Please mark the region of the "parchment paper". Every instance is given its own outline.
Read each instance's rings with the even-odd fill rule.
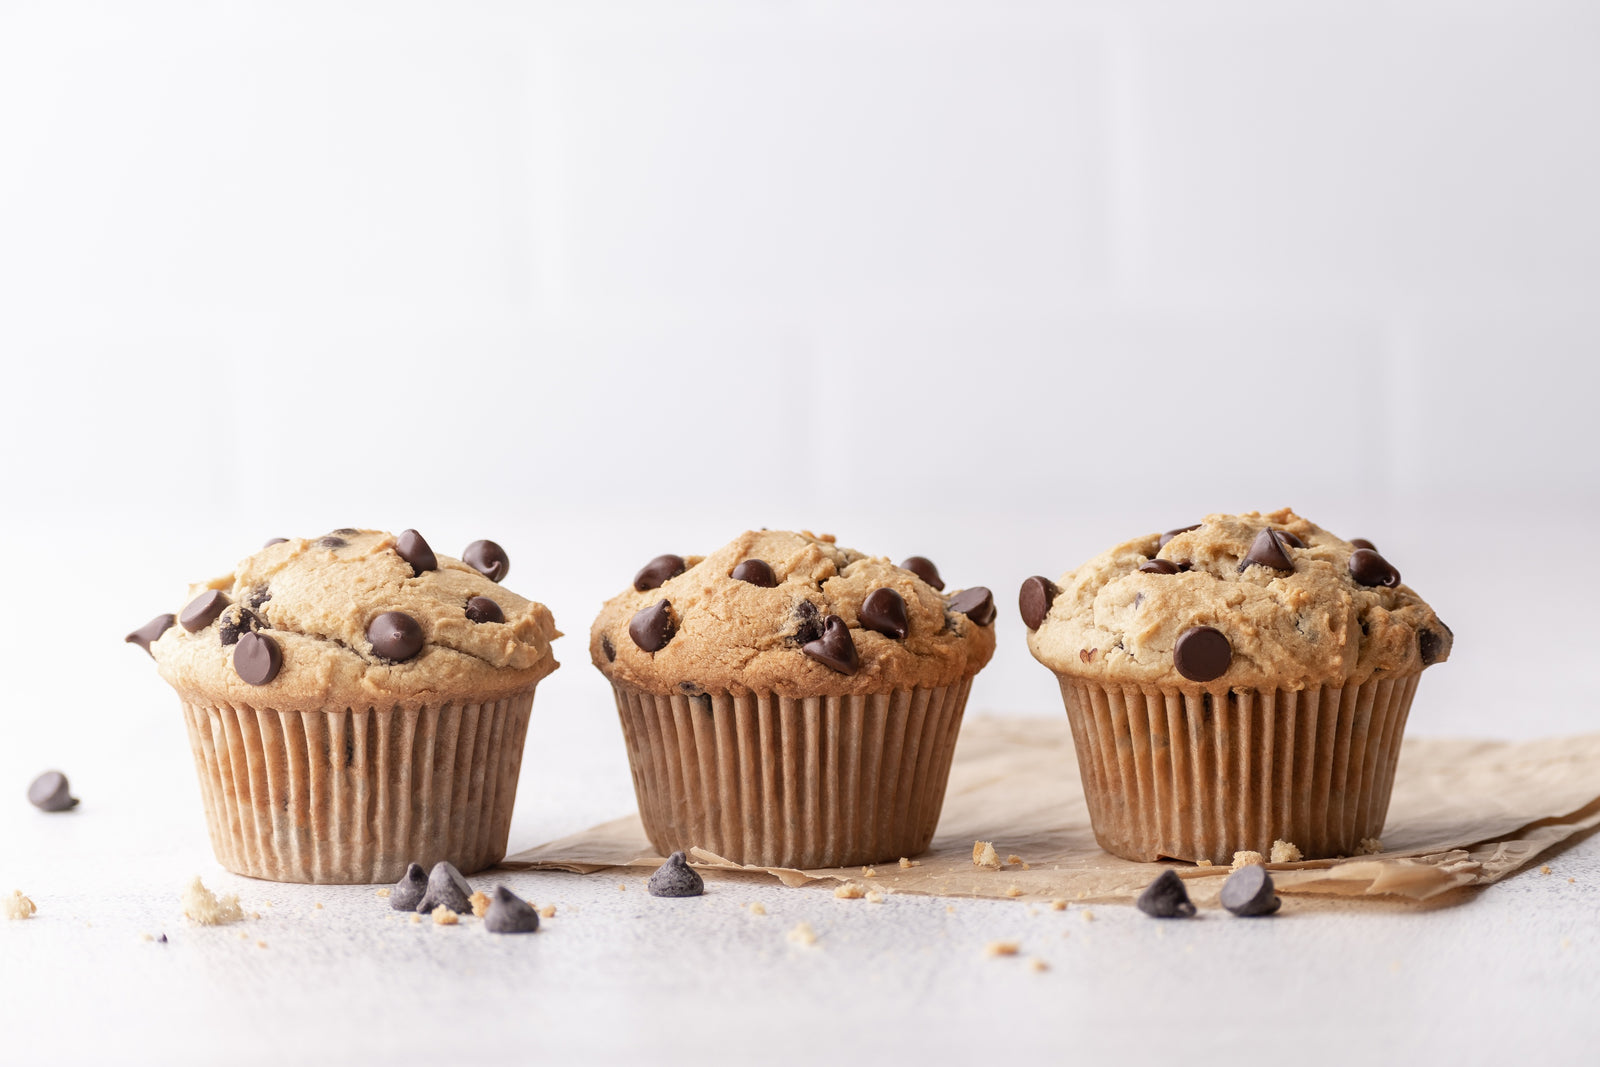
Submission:
[[[690,855],[697,868],[713,878],[718,871],[763,871],[791,886],[852,880],[881,891],[951,896],[1111,902],[1130,901],[1166,866],[1177,868],[1198,903],[1214,899],[1229,868],[1129,862],[1099,850],[1092,835],[1066,719],[976,719],[962,728],[939,828],[930,850],[905,869],[893,860],[875,866],[869,880],[863,868],[805,870],[743,867],[698,849]],[[1380,855],[1271,865],[1279,892],[1376,896],[1423,901],[1456,888],[1495,882],[1568,838],[1600,825],[1600,734],[1524,742],[1415,738],[1404,741]],[[652,852],[636,814],[507,858],[501,866],[519,869],[556,869],[588,874],[613,867],[653,867],[663,861]],[[992,841],[1003,869],[981,869],[972,863],[974,841]]]

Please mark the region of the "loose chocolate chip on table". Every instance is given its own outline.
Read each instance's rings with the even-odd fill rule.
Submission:
[[[1160,535],[1158,544],[1158,548],[1163,547],[1175,537],[1181,534],[1200,528],[1201,523],[1189,526],[1168,531]]]
[[[391,890],[389,900],[391,909],[408,912],[415,911],[426,893],[428,881],[426,873],[418,863],[409,863],[407,870]]]
[[[912,556],[902,561],[898,566],[902,569],[911,571],[933,588],[940,591],[944,590],[944,583],[935,564],[924,556]]]
[[[821,637],[805,644],[802,649],[805,655],[842,674],[853,675],[860,669],[860,658],[846,623],[838,615],[828,615],[824,623],[824,629]]]
[[[1138,568],[1140,572],[1147,573],[1168,575],[1177,573],[1181,570],[1177,564],[1165,559],[1156,558],[1148,560]]]
[[[437,557],[424,538],[414,529],[407,529],[398,536],[395,543],[395,552],[412,567],[413,576],[437,569]]]
[[[489,933],[504,934],[533,933],[539,929],[539,915],[535,909],[503,884],[495,889],[484,917],[485,928]]]
[[[1207,626],[1199,626],[1187,630],[1179,637],[1174,649],[1174,666],[1182,676],[1192,681],[1209,682],[1223,675],[1231,663],[1231,646],[1227,638],[1217,629]]]
[[[125,642],[137,645],[150,654],[150,645],[176,623],[176,616],[170,613],[157,616],[140,628],[126,635]]]
[[[759,559],[746,559],[737,564],[730,573],[731,578],[764,588],[772,588],[777,586],[778,580],[769,564]]]
[[[1019,611],[1026,626],[1031,630],[1037,630],[1047,617],[1054,600],[1060,593],[1060,589],[1048,579],[1041,576],[1032,576],[1024,581],[1019,592]]]
[[[1441,636],[1431,630],[1425,628],[1418,631],[1419,652],[1424,666],[1431,665],[1438,661],[1443,648],[1443,640]]]
[[[455,866],[446,861],[439,861],[432,869],[427,880],[426,891],[416,907],[417,912],[430,913],[441,905],[458,914],[468,914],[472,911],[469,899],[472,889]]]
[[[1400,584],[1400,573],[1385,559],[1373,549],[1358,548],[1351,555],[1348,562],[1349,573],[1358,584],[1368,587],[1393,587]]]
[[[1375,546],[1370,540],[1363,538],[1354,538],[1349,543],[1356,548],[1365,549],[1376,552],[1377,550]]]
[[[796,622],[795,634],[787,640],[792,644],[802,646],[818,639],[822,636],[824,629],[822,616],[816,605],[808,600],[802,600],[795,604],[791,614]]]
[[[205,628],[219,616],[224,608],[228,606],[229,600],[220,590],[212,589],[201,594],[183,608],[179,616],[179,622],[187,632],[194,633]]]
[[[367,628],[367,635],[376,655],[393,662],[402,662],[415,657],[423,647],[424,637],[421,627],[413,617],[401,612],[385,612],[373,619]]]
[[[78,805],[79,800],[71,796],[68,778],[60,772],[52,770],[38,776],[30,785],[27,792],[29,803],[45,812],[60,812],[70,810]]]
[[[267,540],[262,547],[267,548],[280,543],[286,543],[289,539],[280,537],[275,537]]]
[[[241,634],[234,648],[233,663],[236,672],[242,680],[253,685],[266,685],[276,677],[282,667],[282,653],[276,641],[264,635],[255,633]]]
[[[631,618],[628,629],[630,637],[641,650],[653,654],[665,647],[676,633],[676,624],[672,617],[670,601],[663,599],[639,611]]]
[[[1298,549],[1302,549],[1305,547],[1302,541],[1297,536],[1290,532],[1285,530],[1275,531],[1280,538],[1292,547]]]
[[[704,884],[702,876],[687,865],[685,854],[679,851],[671,854],[663,865],[652,874],[647,885],[649,893],[654,896],[671,898],[697,896],[704,892]]]
[[[1253,917],[1269,915],[1279,910],[1280,905],[1271,876],[1264,867],[1258,864],[1251,864],[1234,871],[1228,876],[1220,892],[1220,901],[1223,907],[1236,916]]]
[[[664,554],[654,558],[638,571],[632,584],[637,591],[646,591],[657,588],[686,569],[686,562],[682,557],[674,554]]]
[[[243,633],[256,632],[266,627],[258,617],[246,607],[228,607],[221,617],[218,628],[220,643],[225,647],[235,644]]]
[[[608,635],[601,635],[601,645],[602,651],[608,662],[614,662],[616,657],[615,647]]]
[[[909,631],[909,619],[905,601],[898,592],[887,588],[879,588],[868,595],[863,602],[859,615],[863,627],[902,641]]]
[[[465,616],[474,623],[503,623],[505,618],[502,610],[496,602],[489,598],[482,596],[474,596],[467,601],[465,608]]]
[[[996,610],[991,591],[985,587],[978,586],[966,589],[956,594],[949,603],[950,610],[963,614],[980,626],[990,625],[996,619]]]
[[[462,554],[462,561],[466,563],[494,582],[498,583],[503,580],[509,570],[509,558],[503,548],[493,541],[479,540],[469,544]]]
[[[1196,915],[1196,907],[1191,901],[1181,878],[1176,871],[1169,868],[1148,885],[1136,900],[1137,909],[1155,918],[1187,918]]]
[[[318,539],[314,543],[319,546],[332,550],[348,546],[347,541],[341,537],[329,534]]]
[[[1271,529],[1263,529],[1257,535],[1248,553],[1239,565],[1238,569],[1241,573],[1254,564],[1276,571],[1294,571],[1294,563],[1288,554],[1288,550],[1281,533]]]

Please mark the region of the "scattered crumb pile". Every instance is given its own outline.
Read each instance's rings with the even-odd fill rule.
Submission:
[[[9,897],[0,896],[0,910],[8,920],[21,920],[28,919],[36,913],[37,909],[33,901],[19,890],[14,890]]]
[[[863,898],[866,894],[866,889],[858,883],[847,881],[837,887],[833,893],[836,898],[849,900]]]
[[[241,921],[244,917],[237,894],[227,894],[219,898],[203,885],[201,878],[197,875],[184,891],[180,899],[184,916],[199,925],[223,925]]]
[[[972,860],[973,864],[981,869],[998,870],[1003,867],[992,843],[983,841],[975,841],[973,848]]]
[[[915,861],[902,856],[898,861],[901,869],[910,869],[916,866],[921,866],[920,861]]]
[[[882,903],[885,898],[883,893],[876,889],[872,889],[866,893],[865,898],[869,903]]]
[[[1298,862],[1302,860],[1302,854],[1298,847],[1292,843],[1278,839],[1273,842],[1270,852],[1270,861],[1275,864]]]
[[[472,893],[468,899],[474,916],[478,918],[483,918],[489,907],[490,899],[482,890]]]
[[[802,946],[812,946],[816,944],[817,936],[809,923],[801,922],[789,931],[786,936],[790,943]]]
[[[1233,856],[1231,869],[1236,870],[1246,866],[1255,865],[1264,865],[1265,861],[1263,856],[1259,852],[1246,850],[1244,851],[1236,851]]]

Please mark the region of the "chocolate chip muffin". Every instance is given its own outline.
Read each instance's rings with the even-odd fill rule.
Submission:
[[[184,706],[213,844],[222,865],[247,876],[297,882],[394,882],[412,861],[429,866],[443,859],[468,872],[489,866],[503,857],[532,701],[536,684],[557,667],[550,644],[558,635],[548,609],[497,586],[510,567],[505,551],[491,541],[474,542],[459,560],[435,554],[420,534],[341,529],[316,539],[275,539],[224,576],[190,588],[180,612],[159,616],[126,638],[148,651]]]
[[[1126,858],[1225,862],[1236,850],[1269,851],[1274,840],[1292,841],[1308,859],[1352,854],[1383,829],[1404,724],[1422,669],[1449,658],[1454,636],[1369,541],[1347,542],[1285,509],[1268,514],[1209,515],[1200,524],[1126,541],[1054,581],[1037,575],[1024,583],[1018,600],[1033,655],[1057,675],[1071,724],[1096,836],[1104,849]]]
[[[645,830],[662,855],[699,847],[736,862],[766,866],[808,867],[846,866],[912,856],[926,849],[938,819],[959,725],[973,677],[993,656],[995,607],[990,591],[978,586],[947,594],[937,568],[920,556],[898,565],[839,547],[826,535],[765,530],[745,533],[708,557],[659,556],[640,569],[631,588],[608,601],[591,628],[592,661],[614,686]]]

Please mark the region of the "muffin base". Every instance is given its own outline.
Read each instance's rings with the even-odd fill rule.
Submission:
[[[792,698],[770,693],[661,695],[613,682],[643,824],[653,847],[662,854],[698,847],[739,864],[772,867],[815,868],[861,865],[917,855],[928,847],[938,821],[956,741],[971,682],[970,677],[948,687],[906,689],[880,695]]]
[[[1387,812],[1401,737],[1420,673],[1372,680],[1356,687],[1198,692],[1140,686],[1108,687],[1058,674],[1096,839],[1105,851],[1133,861],[1165,858],[1226,864],[1239,849],[1269,854],[1275,839],[1294,843],[1306,859],[1356,855],[1364,839],[1379,838]]]
[[[211,839],[218,861],[230,871],[255,878],[300,883],[381,883],[397,881],[411,861],[426,867],[445,859],[467,874],[491,866],[504,856],[534,690],[530,689],[497,701],[385,708],[261,709],[209,701],[197,694],[181,694]]]

